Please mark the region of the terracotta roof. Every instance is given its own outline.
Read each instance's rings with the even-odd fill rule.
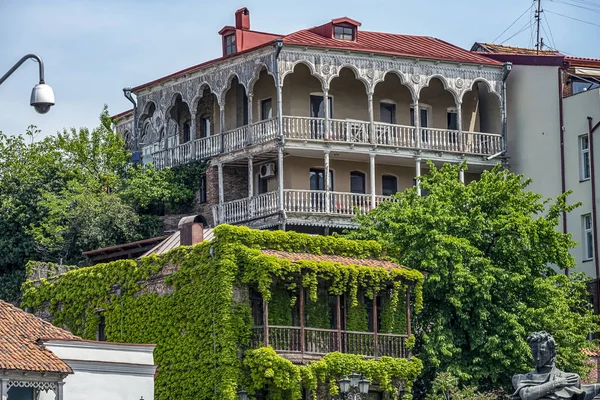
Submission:
[[[600,349],[593,350],[589,349],[582,349],[582,353],[587,356],[590,357],[600,357]]]
[[[563,56],[560,52],[552,50],[540,50],[539,52],[534,48],[527,48],[510,46],[500,45],[488,43],[481,43],[477,42],[472,46],[472,51],[483,53],[505,54],[522,55],[555,56]]]
[[[388,261],[369,258],[365,259],[341,256],[333,255],[317,255],[309,253],[295,253],[268,249],[264,249],[260,251],[266,255],[273,256],[293,261],[326,261],[338,263],[345,265],[355,265],[371,267],[382,267],[389,270],[392,269],[403,269],[404,267],[398,264]]]
[[[588,58],[569,56],[565,56],[565,60],[569,62],[571,66],[576,67],[577,67],[600,68],[600,59]]]
[[[127,116],[133,114],[134,109],[131,109],[127,110],[112,116],[111,117],[112,120],[117,119],[121,117]]]
[[[38,339],[45,338],[80,340],[80,338],[16,307],[9,303],[0,300],[0,370],[9,370],[64,373],[72,373],[71,368],[62,360],[38,343]]]
[[[356,41],[341,40],[322,36],[310,30],[301,30],[283,37],[283,42],[292,45],[348,50],[419,58],[488,65],[502,65],[502,63],[479,54],[471,52],[441,40],[431,37],[374,32],[359,30]]]

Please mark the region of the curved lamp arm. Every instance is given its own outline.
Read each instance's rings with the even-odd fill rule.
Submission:
[[[0,78],[0,85],[9,77],[28,59],[33,59],[37,61],[39,65],[39,70],[40,84],[44,84],[44,68],[42,59],[38,56],[34,54],[27,54],[20,59],[9,71]]]

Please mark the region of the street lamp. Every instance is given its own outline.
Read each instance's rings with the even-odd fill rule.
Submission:
[[[17,69],[28,59],[33,59],[39,63],[39,82],[32,90],[30,101],[30,105],[40,114],[46,114],[55,103],[55,99],[53,91],[49,85],[45,84],[44,77],[44,68],[42,59],[34,54],[28,54],[23,57],[4,75],[0,79],[0,85]]]
[[[363,376],[353,373],[348,376],[345,376],[341,379],[338,382],[343,399],[344,398],[351,400],[361,400],[366,397],[366,395],[369,391],[370,381]]]
[[[237,392],[239,400],[248,400],[248,392],[242,388]]]

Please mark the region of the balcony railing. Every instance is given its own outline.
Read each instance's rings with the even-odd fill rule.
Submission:
[[[263,326],[253,328],[252,339],[252,347],[258,347],[268,344],[277,352],[316,355],[322,355],[337,351],[344,353],[362,355],[368,357],[388,356],[398,358],[406,358],[408,354],[406,343],[407,335],[385,334],[370,332],[361,332],[327,329],[304,328],[291,326],[268,326],[268,340],[265,341],[265,330]]]
[[[503,147],[502,135],[498,134],[459,131],[447,129],[420,128],[420,138],[415,127],[378,122],[374,122],[374,131],[372,136],[369,121],[331,119],[327,127],[324,118],[282,116],[282,134],[287,138],[293,140],[372,144],[397,148],[418,149],[476,155],[492,155],[501,152]],[[153,161],[157,168],[164,168],[168,166],[175,166],[197,160],[204,160],[223,153],[227,153],[242,149],[247,146],[267,142],[278,138],[277,119],[269,119],[254,123],[249,126],[240,127],[223,133],[181,144],[175,147],[159,151],[152,154]]]
[[[330,192],[311,190],[284,189],[284,211],[289,214],[320,215],[324,214],[334,216],[351,217],[359,213],[366,213],[383,201],[390,201],[394,199],[390,196],[375,195],[375,204],[372,204],[372,198],[370,194],[362,194],[339,192]],[[273,191],[251,198],[244,198],[224,203],[221,208],[222,216],[219,212],[219,205],[213,205],[213,219],[222,223],[234,224],[272,215],[278,211],[278,191]]]

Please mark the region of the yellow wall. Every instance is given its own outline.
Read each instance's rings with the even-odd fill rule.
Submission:
[[[255,82],[253,90],[253,103],[252,107],[253,113],[252,121],[256,122],[260,120],[261,112],[261,100],[268,98],[271,98],[273,110],[273,117],[275,117],[277,108],[275,83],[273,77],[269,75],[265,69],[263,69],[260,74],[259,79]]]

